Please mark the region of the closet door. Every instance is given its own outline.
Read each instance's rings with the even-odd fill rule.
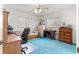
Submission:
[[[38,28],[39,36],[43,37],[43,25],[38,25]]]

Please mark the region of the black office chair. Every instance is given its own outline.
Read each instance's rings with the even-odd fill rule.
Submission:
[[[27,43],[27,37],[30,31],[30,28],[25,28],[21,36],[22,40],[21,44],[23,44]],[[13,27],[9,25],[8,26],[8,33],[12,33],[18,36],[13,30]],[[23,47],[21,50],[21,53],[27,54],[25,52],[28,48],[27,47]],[[1,44],[1,43],[0,42],[0,44]]]
[[[30,28],[25,28],[21,36],[22,40],[21,44],[26,44],[28,40],[27,39],[28,35],[30,31]],[[25,52],[28,48],[27,47],[23,47],[21,50],[22,53],[27,54]]]

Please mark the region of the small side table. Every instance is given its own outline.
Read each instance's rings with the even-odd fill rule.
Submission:
[[[54,30],[44,30],[44,37],[47,37],[53,39],[57,39],[55,38],[56,32],[55,30]]]
[[[45,30],[44,33],[44,35],[42,36],[50,38],[50,32]]]
[[[56,37],[56,32],[57,31],[53,30],[51,31],[50,32],[50,38],[52,39],[56,39],[55,35]]]

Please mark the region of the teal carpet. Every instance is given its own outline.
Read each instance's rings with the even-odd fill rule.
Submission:
[[[76,45],[72,45],[61,42],[57,40],[53,40],[46,38],[38,38],[30,40],[27,42],[35,46],[36,47],[36,51],[35,49],[31,54],[75,54],[76,52]]]

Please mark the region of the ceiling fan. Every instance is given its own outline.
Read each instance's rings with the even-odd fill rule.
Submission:
[[[34,9],[35,13],[43,13],[44,10],[49,8],[45,7],[43,7],[38,4],[34,6],[36,7]]]

